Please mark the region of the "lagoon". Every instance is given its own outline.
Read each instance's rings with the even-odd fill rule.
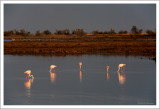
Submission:
[[[156,65],[155,61],[149,59],[144,57],[139,57],[127,56],[129,57],[121,56],[113,56],[93,55],[71,56],[53,56],[49,57],[39,56],[32,56],[4,55],[4,105],[156,105]],[[31,70],[34,76],[34,80],[30,81],[26,81],[25,74],[23,73],[27,70]],[[127,64],[124,68],[117,73],[118,65],[122,63]],[[49,71],[52,64],[57,66],[54,73],[50,73]],[[79,70],[78,62],[82,62],[82,71]],[[107,71],[106,66],[109,66],[108,74]]]

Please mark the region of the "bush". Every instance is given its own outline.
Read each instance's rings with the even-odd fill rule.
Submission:
[[[11,31],[6,31],[4,32],[4,36],[9,36],[14,35],[14,33],[11,29]]]
[[[41,32],[39,31],[40,30],[36,31],[35,35],[37,36],[41,36]]]
[[[83,29],[75,29],[77,30],[73,30],[72,34],[74,34],[78,36],[82,36],[86,34]]]
[[[42,34],[47,35],[51,35],[51,32],[48,30],[46,30],[42,32],[44,33]]]
[[[156,35],[156,32],[154,32],[151,30],[146,30],[146,33],[149,35]]]

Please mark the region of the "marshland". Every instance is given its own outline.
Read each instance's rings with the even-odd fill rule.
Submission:
[[[157,80],[156,73],[156,40],[158,36],[156,32],[156,4],[73,4],[52,4],[4,4],[4,51],[4,67],[2,67],[4,78],[4,86],[3,95],[4,105],[9,106],[25,105],[27,109],[27,106],[36,105],[48,105],[52,106],[67,105],[76,105],[80,108],[85,105],[102,105],[106,106],[117,105],[149,105],[153,106],[157,104],[156,97],[156,78]]]
[[[114,33],[116,32],[112,29],[107,32],[102,32],[94,31],[91,33],[87,33],[82,29],[77,29],[72,32],[72,35],[68,29],[64,30],[58,30],[53,34],[48,30],[46,30],[42,32],[38,31],[34,34],[28,34],[31,32],[27,32],[23,29],[19,31],[14,30],[5,32],[4,43],[4,52],[5,54],[24,55],[60,55],[58,56],[64,55],[62,56],[68,55],[72,55],[93,54],[109,54],[113,55],[113,54],[130,56],[128,55],[154,57],[156,56],[156,37],[155,32],[151,31],[152,30],[147,30],[146,33],[142,33],[141,30],[142,29],[138,30],[136,26],[133,26],[131,30],[132,30],[132,33],[128,33],[127,31],[119,31],[119,33]],[[9,40],[11,41],[6,41]]]

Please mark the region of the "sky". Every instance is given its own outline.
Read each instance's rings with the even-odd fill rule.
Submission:
[[[112,28],[113,29],[117,32],[121,30],[127,30],[129,33],[133,25],[137,26],[137,28],[142,29],[145,31],[148,29],[155,31],[156,27],[156,5],[154,4],[5,4],[4,7],[4,31],[6,31],[16,29],[18,30],[23,29],[32,33],[34,33],[38,30],[42,31],[41,32],[45,30],[50,30],[53,34],[57,29],[59,30],[68,29],[72,30],[77,29],[83,29],[87,32],[91,32],[95,30],[104,31],[108,31]]]

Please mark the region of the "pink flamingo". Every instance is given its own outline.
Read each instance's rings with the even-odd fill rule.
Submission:
[[[121,68],[121,72],[121,75],[119,71],[121,67],[122,68],[123,67],[127,65],[125,64],[119,64],[118,67],[118,72],[117,70],[119,81],[120,84],[124,84],[126,80],[126,78],[125,74],[122,70]]]
[[[119,64],[118,67],[118,71],[117,71],[118,73],[121,67],[122,69],[122,67],[127,65],[125,64]]]
[[[55,69],[54,68],[58,66],[54,65],[51,65],[50,68],[50,72],[51,72],[53,68],[55,73]]]
[[[28,70],[24,72],[24,73],[28,74],[27,75],[26,79],[31,79],[29,78],[33,79],[34,77],[35,76],[31,75],[31,70]]]

